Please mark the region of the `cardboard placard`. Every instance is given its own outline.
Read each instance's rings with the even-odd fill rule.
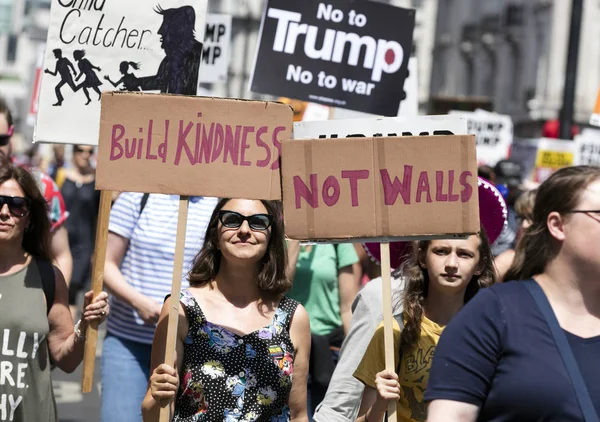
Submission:
[[[351,2],[344,0],[306,0],[300,1],[278,0],[267,0],[262,20],[259,43],[250,84],[250,91],[299,99],[330,106],[346,108],[378,115],[393,116],[397,114],[402,96],[412,44],[415,21],[415,11],[375,2]]]
[[[467,121],[467,133],[476,135],[477,143],[477,153],[478,163],[491,166],[495,166],[499,160],[508,159],[513,139],[513,125],[511,117],[507,115],[502,115],[481,110],[474,111],[476,112],[456,111],[450,111],[448,115],[454,115],[464,117]]]
[[[296,140],[282,144],[282,184],[286,235],[293,239],[346,241],[351,239],[420,238],[439,235],[477,233],[480,229],[478,209],[477,167],[474,135],[440,136],[322,139]]]
[[[51,0],[50,22],[47,39],[36,129],[34,141],[46,142],[96,145],[98,141],[100,110],[100,92],[117,90],[162,92],[175,94],[196,95],[198,86],[198,78],[203,47],[202,42],[205,26],[206,0],[162,0],[158,3],[145,0],[94,0],[82,1]]]
[[[448,135],[467,135],[467,128],[466,119],[460,117],[443,115],[439,116],[390,117],[377,117],[354,119],[345,119],[321,121],[294,122],[294,139],[368,137],[389,136]]]
[[[592,115],[591,115],[589,123],[592,125],[596,126],[600,126],[600,90],[599,88],[596,101]]]
[[[540,138],[538,144],[533,180],[540,183],[547,179],[552,173],[561,168],[574,165],[575,157],[575,142],[568,140],[545,138]]]
[[[230,49],[232,25],[232,19],[230,14],[206,14],[206,28],[204,34],[203,52],[199,78],[199,83],[223,83],[227,81],[228,75],[228,69],[230,58]]]
[[[279,149],[284,140],[290,139],[292,127],[292,108],[286,105],[273,102],[135,93],[109,93],[103,94],[96,180],[96,189],[187,195],[220,196],[277,200],[281,198],[279,167]]]

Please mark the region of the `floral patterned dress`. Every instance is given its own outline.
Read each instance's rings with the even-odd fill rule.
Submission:
[[[288,400],[292,384],[293,362],[296,354],[289,333],[290,322],[299,302],[283,297],[269,325],[244,336],[240,336],[220,326],[207,321],[198,303],[188,290],[182,290],[180,299],[189,321],[189,330],[184,346],[183,364],[180,374],[180,387],[176,400],[174,422],[222,421],[227,422],[283,422],[291,420]]]

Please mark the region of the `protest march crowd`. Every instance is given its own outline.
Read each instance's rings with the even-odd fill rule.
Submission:
[[[600,166],[570,165],[560,152],[547,154],[549,164],[530,182],[522,162],[510,158],[512,120],[502,115],[496,123],[471,123],[470,131],[487,132],[483,143],[468,131],[465,115],[421,116],[402,114],[416,11],[377,2],[266,1],[250,88],[254,92],[328,108],[326,126],[293,126],[293,108],[280,102],[213,98],[198,95],[201,70],[220,57],[222,48],[195,37],[205,23],[204,0],[167,7],[139,0],[126,1],[54,2],[40,85],[34,147],[27,153],[16,149],[14,109],[0,96],[0,421],[59,422],[52,384],[53,371],[73,372],[84,361],[83,392],[100,323],[105,330],[101,359],[101,413],[101,422],[351,422],[600,421],[600,372]],[[370,119],[332,119],[333,106],[370,115]],[[54,144],[51,162],[38,160],[36,142]],[[208,38],[220,38],[231,26],[209,23]],[[474,121],[498,115],[474,110]]]
[[[71,165],[57,159],[50,168],[51,177],[12,154],[12,111],[0,100],[0,257],[0,318],[3,328],[1,382],[3,420],[58,421],[51,386],[51,367],[72,372],[82,360],[86,325],[95,320],[108,324],[102,357],[102,421],[158,420],[159,407],[169,404],[175,421],[383,421],[389,402],[397,402],[399,421],[585,420],[600,408],[599,366],[595,364],[600,348],[597,241],[600,237],[600,168],[578,165],[558,170],[538,187],[525,189],[517,164],[508,160],[479,168],[480,233],[464,238],[396,242],[392,259],[395,370],[386,369],[383,337],[381,280],[377,259],[367,243],[306,244],[286,238],[279,201],[199,197],[190,197],[184,262],[185,284],[179,298],[169,297],[178,211],[178,196],[122,192],[116,197],[111,210],[104,277],[106,292],[93,298],[89,286],[99,198],[94,188],[93,147],[74,145]],[[180,301],[175,366],[163,363],[169,308],[174,299]],[[66,250],[71,259],[61,262],[56,258]],[[55,239],[65,229],[68,243]],[[83,308],[75,307],[83,293]],[[588,402],[580,393],[589,390]]]

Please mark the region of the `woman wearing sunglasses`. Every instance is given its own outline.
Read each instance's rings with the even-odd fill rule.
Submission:
[[[600,354],[600,260],[598,252],[600,241],[600,168],[588,166],[577,166],[560,169],[538,187],[531,223],[517,247],[516,257],[506,276],[511,281],[499,284],[481,292],[461,310],[445,330],[436,349],[425,399],[430,402],[428,409],[428,422],[511,421],[598,421],[600,410],[600,366],[597,361]]]
[[[161,400],[169,401],[175,421],[307,421],[306,392],[310,334],[308,315],[300,304],[283,296],[292,285],[286,275],[286,256],[281,209],[278,202],[237,199],[221,199],[216,206],[207,229],[204,246],[197,256],[189,276],[190,288],[182,291],[176,350],[175,368],[161,363],[164,357],[168,311],[172,298],[166,298],[155,334],[152,352],[152,374],[142,409],[145,421],[157,421]]]
[[[3,406],[0,414],[9,416],[5,419],[22,422],[35,421],[58,421],[52,387],[50,369],[52,363],[67,372],[72,372],[82,360],[84,351],[84,334],[89,321],[103,321],[108,313],[107,295],[103,292],[92,301],[92,292],[86,293],[82,319],[74,328],[68,306],[68,291],[62,272],[52,265],[49,242],[49,222],[46,211],[47,204],[38,187],[37,181],[27,170],[13,166],[4,159],[0,159],[0,320],[2,349],[1,358],[2,362],[0,388]],[[42,274],[51,273],[50,281],[54,285],[48,286]],[[54,296],[54,301],[47,299],[49,294]]]

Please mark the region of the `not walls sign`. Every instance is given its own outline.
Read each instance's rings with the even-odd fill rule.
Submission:
[[[317,103],[380,115],[393,116],[397,114],[403,91],[412,44],[416,11],[374,2],[338,0],[330,1],[304,0],[296,3],[285,0],[268,0],[261,25],[261,35],[250,85],[251,91],[299,99]]]

